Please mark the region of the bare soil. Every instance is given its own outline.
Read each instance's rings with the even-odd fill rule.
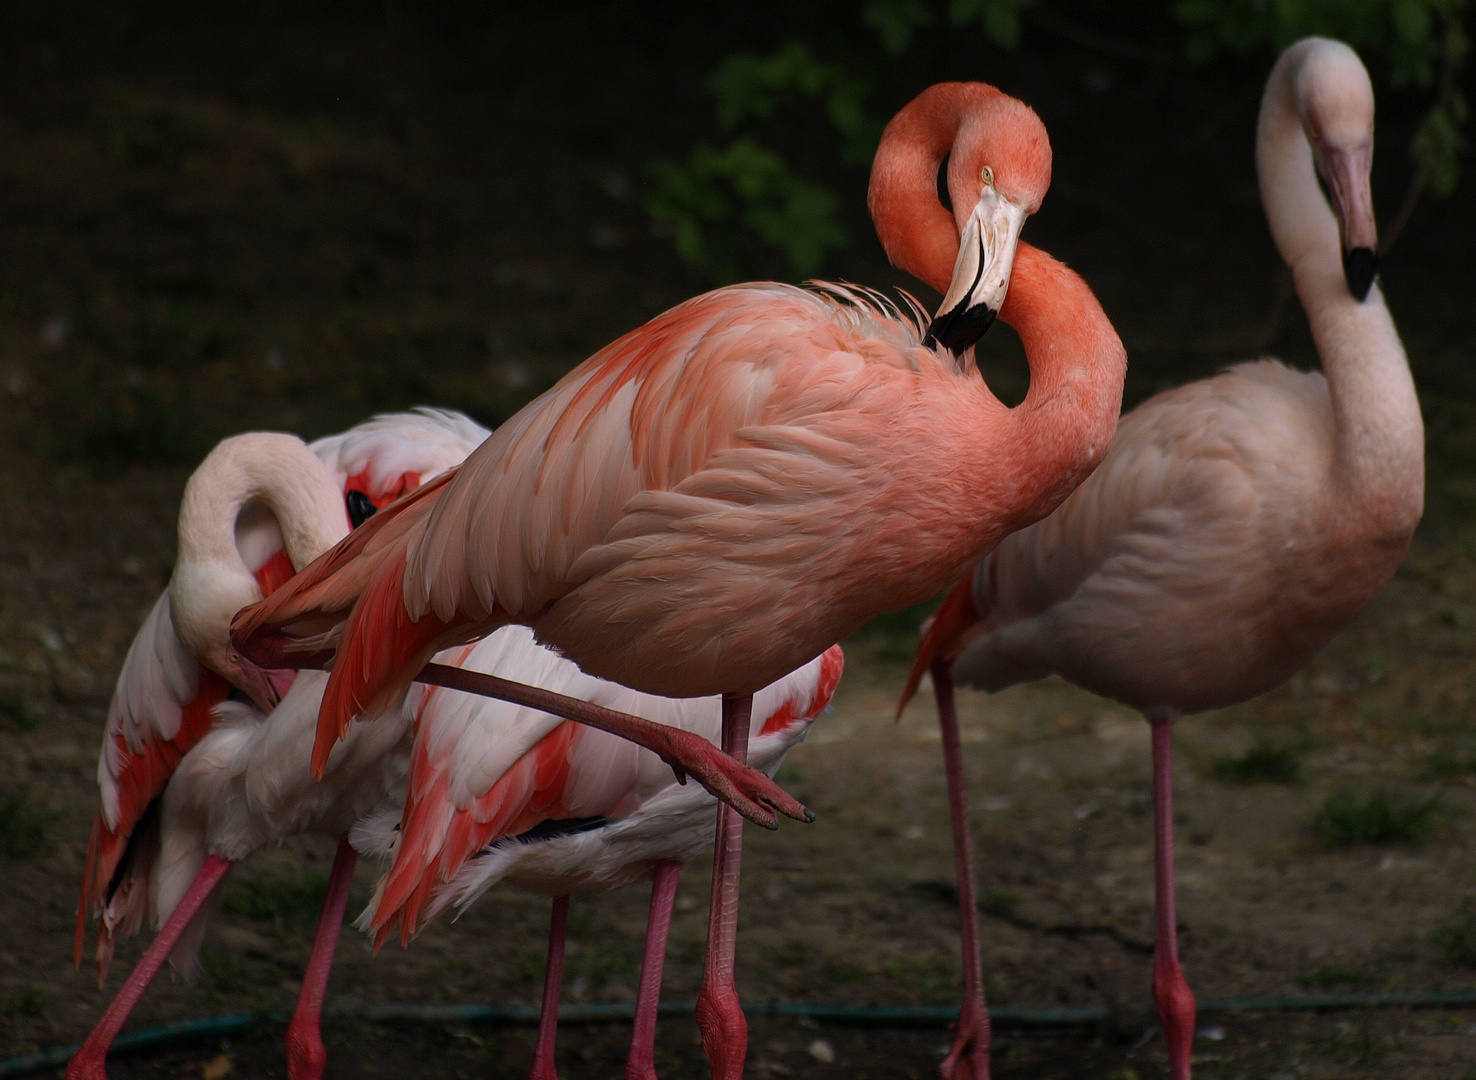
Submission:
[[[637,204],[644,161],[681,153],[712,121],[700,83],[718,56],[775,43],[765,18],[800,32],[826,18],[763,8],[719,20],[682,7],[638,25],[591,8],[413,17],[391,3],[378,10],[107,10],[63,5],[11,19],[0,70],[0,567],[0,1057],[79,1040],[142,945],[124,947],[106,993],[70,964],[74,912],[106,700],[129,639],[170,571],[175,504],[188,469],[218,436],[255,425],[319,434],[376,410],[432,401],[500,420],[592,349],[704,285],[649,228]],[[1405,566],[1381,601],[1293,683],[1253,703],[1183,722],[1177,735],[1182,951],[1199,997],[1471,988],[1476,731],[1476,454],[1467,359],[1476,344],[1469,259],[1473,201],[1424,204],[1384,266],[1385,285],[1421,385],[1431,432],[1430,514]],[[939,77],[988,77],[1036,104],[1054,135],[1058,181],[1028,236],[1080,268],[1099,292],[1131,351],[1130,399],[1268,348],[1300,364],[1314,359],[1296,303],[1271,321],[1278,270],[1256,202],[1249,143],[1259,71],[1213,73],[1188,81],[1041,38],[1016,56],[939,51],[936,69],[880,75],[879,110]],[[998,1077],[1156,1077],[1161,1046],[1136,1008],[1148,1001],[1152,902],[1147,726],[1127,710],[1050,681],[961,702],[980,866],[989,997],[1000,1004],[1107,1004],[1120,1019],[1087,1030],[1000,1030]],[[891,720],[917,613],[881,622],[847,643],[848,672],[834,706],[780,775],[820,818],[749,836],[738,983],[749,1000],[883,1005],[950,1004],[958,995],[957,918],[937,737],[926,693],[897,726]],[[235,872],[194,985],[159,981],[134,1024],[292,1005],[333,840],[296,840]],[[1476,1014],[1437,1010],[1205,1016],[1224,1038],[1199,1040],[1200,1077],[1476,1076]],[[401,951],[345,935],[331,990],[332,1002],[537,1002],[547,902],[505,889]],[[532,1033],[522,1029],[333,1025],[330,1076],[513,1076],[527,1071]],[[752,1076],[930,1076],[947,1038],[941,1029],[862,1029],[755,1019]],[[644,922],[644,889],[574,903],[565,993],[571,1002],[631,1000]],[[119,1057],[113,1076],[194,1076],[224,1053],[238,1076],[282,1076],[278,1029],[266,1025],[234,1041]],[[1413,814],[1410,838],[1340,846],[1315,824],[1333,796],[1364,803],[1378,792]],[[706,901],[704,864],[685,873],[671,942],[667,997],[690,1000],[697,991]],[[617,1075],[627,1031],[605,1024],[565,1030],[559,1067],[571,1079]],[[892,280],[863,220],[864,172],[834,173],[856,242],[833,273],[878,285]],[[1404,188],[1407,118],[1396,102],[1382,118],[1377,200],[1387,219]],[[679,1018],[661,1026],[662,1075],[702,1075],[694,1024]],[[1017,348],[998,330],[983,361],[991,382],[1017,397],[1025,381]],[[1235,780],[1233,766],[1261,737],[1290,781]],[[818,1038],[835,1051],[828,1065],[809,1053]]]

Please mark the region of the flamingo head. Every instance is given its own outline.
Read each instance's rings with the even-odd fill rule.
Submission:
[[[1317,38],[1298,70],[1294,82],[1295,103],[1318,170],[1326,185],[1339,227],[1345,276],[1351,294],[1361,302],[1368,296],[1377,271],[1377,225],[1371,191],[1371,172],[1374,138],[1374,97],[1368,73],[1354,51],[1341,42]]]
[[[263,669],[240,655],[229,641],[229,627],[232,616],[241,608],[261,599],[264,591],[253,575],[244,571],[233,573],[218,566],[206,566],[182,560],[176,567],[170,585],[171,614],[179,640],[204,666],[222,676],[237,690],[243,693],[263,712],[271,712],[291,685],[295,672]]]
[[[1008,289],[1016,247],[1026,217],[1038,210],[1051,180],[1051,150],[1044,126],[1031,108],[983,83],[950,83],[933,86],[900,111],[884,133],[873,168],[869,200],[879,235],[893,262],[938,288],[945,294],[924,343],[943,345],[958,357],[975,344],[996,318]]]

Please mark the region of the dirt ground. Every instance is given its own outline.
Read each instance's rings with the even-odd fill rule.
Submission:
[[[0,631],[0,1058],[80,1039],[109,996],[70,964],[72,927],[102,722],[117,665],[173,561],[173,511],[188,469],[218,436],[255,425],[318,435],[375,410],[431,401],[500,420],[593,348],[705,285],[648,226],[637,203],[644,161],[680,153],[711,118],[700,81],[734,43],[773,44],[754,27],[770,10],[708,18],[673,7],[658,34],[574,5],[561,23],[515,5],[499,16],[412,20],[391,3],[369,12],[325,7],[291,19],[270,4],[221,16],[147,5],[128,15],[82,5],[9,15],[0,55]],[[1408,559],[1383,599],[1292,684],[1249,704],[1183,722],[1176,739],[1183,964],[1200,998],[1466,989],[1476,984],[1476,817],[1476,442],[1470,247],[1476,204],[1463,190],[1452,203],[1424,205],[1384,265],[1385,287],[1411,356],[1430,425],[1430,511]],[[1047,40],[1013,57],[940,53],[936,72],[892,72],[896,102],[937,77],[988,77],[1037,105],[1056,143],[1056,185],[1027,236],[1083,270],[1129,344],[1131,400],[1267,348],[1299,364],[1314,360],[1296,304],[1269,322],[1278,271],[1257,205],[1249,151],[1258,73],[1210,75],[1192,85]],[[1145,1018],[1152,935],[1147,725],[1126,710],[1050,680],[993,697],[962,695],[991,1001],[1009,1005],[1105,1005],[1121,1018],[1092,1029],[1000,1029],[996,1075],[1007,1078],[1159,1076],[1163,1058]],[[848,671],[834,706],[780,776],[820,817],[749,836],[738,982],[748,1000],[876,1005],[951,1004],[958,994],[957,924],[938,742],[926,693],[897,726],[891,720],[916,614],[882,621],[847,643]],[[1206,1015],[1200,1077],[1476,1077],[1476,1013],[1465,1010]],[[292,1005],[334,842],[310,837],[260,856],[232,877],[194,986],[160,980],[133,1024]],[[345,935],[329,1002],[536,1003],[547,915],[545,900],[504,890],[402,951]],[[519,1076],[532,1056],[528,1029],[335,1025],[329,1026],[330,1076]],[[947,1038],[940,1028],[861,1029],[755,1020],[751,1076],[930,1077]],[[574,903],[565,990],[568,1002],[631,1001],[644,917],[644,889]],[[198,1076],[224,1054],[238,1076],[282,1076],[278,1029],[267,1024],[236,1040],[118,1058],[115,1077]],[[667,998],[689,1001],[698,988],[707,866],[685,872],[670,949]],[[603,1024],[565,1030],[559,1067],[570,1080],[618,1074],[626,1029]],[[835,275],[879,285],[894,280],[866,229],[863,174],[837,174],[855,241]],[[1408,116],[1395,104],[1382,114],[1376,197],[1386,219],[1403,191]],[[662,1075],[702,1075],[694,1024],[682,1017],[661,1025]],[[1007,397],[1023,393],[1023,369],[1006,330],[991,331],[984,369]],[[109,993],[139,947],[121,948]]]

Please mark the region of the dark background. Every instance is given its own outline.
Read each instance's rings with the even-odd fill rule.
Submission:
[[[1130,351],[1127,402],[1266,351],[1308,367],[1317,357],[1260,215],[1252,153],[1256,104],[1275,52],[1267,42],[1188,64],[1185,27],[1164,4],[1047,3],[1025,10],[1017,45],[941,17],[893,55],[847,4],[47,4],[0,8],[0,606],[0,845],[10,892],[0,894],[0,1044],[15,1053],[80,1037],[104,1001],[66,962],[97,740],[113,678],[142,612],[168,578],[178,491],[190,469],[220,436],[257,427],[321,435],[380,411],[431,402],[496,425],[602,344],[715,281],[711,271],[684,263],[649,212],[653,164],[734,137],[718,123],[708,79],[735,53],[769,54],[795,40],[864,83],[867,115],[881,120],[932,81],[984,79],[1034,105],[1052,134],[1055,183],[1025,236],[1077,268],[1097,292]],[[1429,514],[1390,599],[1337,643],[1304,683],[1188,728],[1189,815],[1217,822],[1203,851],[1222,911],[1184,901],[1189,975],[1218,994],[1464,987],[1476,947],[1467,901],[1465,793],[1475,762],[1468,705],[1476,595],[1473,214],[1469,179],[1444,200],[1426,193],[1382,265],[1384,289],[1408,349],[1430,428]],[[916,615],[883,622],[848,644],[848,689],[838,703],[855,741],[805,746],[790,777],[822,808],[822,824],[759,841],[745,889],[772,902],[749,913],[746,991],[759,997],[880,1004],[949,1002],[957,981],[946,834],[933,746],[898,752],[887,716]],[[1150,927],[1144,898],[1103,878],[1116,851],[1143,878],[1146,752],[1103,767],[1123,779],[1031,780],[1038,743],[1067,762],[1117,738],[1098,701],[1052,684],[966,705],[966,724],[996,747],[974,765],[980,787],[1039,789],[1039,812],[980,818],[985,880],[998,901],[985,933],[993,995],[1014,1004],[1146,1000],[1143,951],[1038,928],[1101,917],[1142,940]],[[159,989],[143,1021],[287,1003],[330,848],[303,844],[270,858],[225,913],[204,986]],[[443,936],[371,962],[357,942],[335,992],[366,1000],[535,1000],[543,911],[535,900],[499,899]],[[1448,1038],[1471,1019],[1457,1013],[1243,1022],[1205,1076],[1255,1076],[1303,1065],[1317,1075],[1460,1076],[1476,1049]],[[866,173],[816,102],[797,95],[751,129],[799,175],[833,193],[848,243],[825,256],[821,276],[934,294],[888,267],[865,214]],[[841,1049],[831,1073],[804,1052],[817,1033],[771,1023],[755,1042],[760,1075],[928,1075],[939,1033],[821,1033]],[[525,1069],[526,1039],[343,1029],[329,1039],[337,1069],[389,1061],[407,1039],[417,1068]],[[1370,847],[1318,845],[1307,825],[1327,797],[1346,790],[1440,803],[1431,829]],[[1001,1056],[1000,1076],[1156,1074],[1157,1065],[1125,1056],[1143,1026],[1020,1042]],[[1383,222],[1395,216],[1415,174],[1407,146],[1435,90],[1392,84],[1378,49],[1369,56],[1380,104],[1374,194]],[[637,947],[642,896],[626,896],[574,931],[632,942],[584,959],[590,1000],[620,998]],[[1214,764],[1243,752],[1263,729],[1303,782],[1252,786]],[[980,353],[988,379],[1008,401],[1022,396],[1028,375],[1017,342],[1000,326]],[[622,1034],[570,1034],[570,1076],[615,1072]],[[686,954],[679,919],[672,994],[691,997],[704,894],[695,866]],[[746,275],[793,277],[792,263],[728,222]],[[278,1061],[270,1032],[231,1049],[242,1075],[269,1075]],[[1360,893],[1390,857],[1418,862],[1420,885]],[[132,1060],[133,1075],[175,1075],[215,1053]],[[1330,880],[1351,889],[1319,924],[1297,922]],[[688,1024],[676,1023],[668,1059],[685,1075],[697,1068]],[[909,746],[927,740],[925,708],[900,729]],[[1281,885],[1250,888],[1251,866],[1273,866]],[[1273,855],[1255,847],[1278,828]]]

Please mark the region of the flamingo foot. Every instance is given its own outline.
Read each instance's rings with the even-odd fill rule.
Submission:
[[[982,1002],[966,1001],[954,1030],[953,1040],[948,1054],[940,1064],[939,1071],[943,1080],[989,1080],[989,1063],[992,1031],[989,1016]]]
[[[1178,966],[1160,968],[1155,964],[1153,992],[1158,1009],[1169,1058],[1170,1080],[1191,1080],[1191,1052],[1196,1023],[1196,1002],[1192,991]]]
[[[704,986],[696,1005],[696,1016],[704,1049],[709,1061],[713,1080],[742,1080],[747,1050],[747,1023],[736,990],[730,986],[710,989]]]
[[[287,1030],[285,1042],[288,1080],[322,1080],[327,1065],[327,1054],[318,1023],[295,1016]]]

